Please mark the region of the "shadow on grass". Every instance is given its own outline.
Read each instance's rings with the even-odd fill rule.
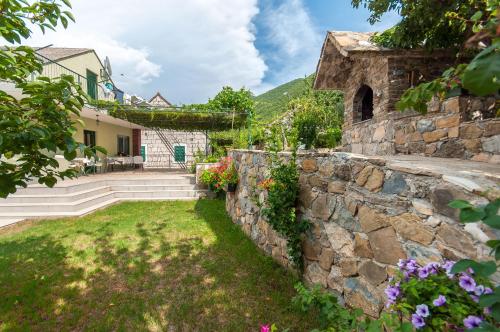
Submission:
[[[85,330],[100,331],[116,330],[139,331],[258,331],[260,323],[274,322],[283,327],[292,327],[294,332],[309,330],[313,318],[304,316],[290,309],[290,300],[294,294],[293,285],[296,279],[267,257],[263,256],[239,228],[231,223],[224,210],[224,201],[201,200],[197,202],[146,203],[126,203],[133,213],[131,227],[123,240],[117,241],[119,235],[123,237],[123,230],[119,228],[120,220],[99,223],[88,229],[82,227],[75,233],[89,240],[82,250],[72,239],[73,233],[55,234],[47,233],[25,236],[20,233],[0,241],[0,331],[60,331],[64,330],[81,331]],[[170,204],[172,209],[179,208],[189,211],[194,219],[189,221],[188,227],[172,227],[177,221],[175,215],[148,219],[140,213],[147,208],[154,209],[162,204]]]

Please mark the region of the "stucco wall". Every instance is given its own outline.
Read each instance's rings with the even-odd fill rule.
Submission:
[[[84,130],[90,130],[96,132],[96,145],[103,147],[107,150],[109,156],[117,156],[117,145],[118,135],[129,136],[130,148],[130,153],[132,156],[133,146],[132,133],[132,129],[102,122],[102,120],[98,126],[95,119],[81,117],[85,124],[85,128],[78,124],[76,125],[77,131],[73,137],[79,142],[84,142],[84,138],[83,133]]]
[[[469,224],[465,227],[457,221],[457,211],[446,206],[452,199],[466,199],[477,204],[483,204],[496,197],[500,197],[500,173],[493,165],[456,160],[451,164],[446,160],[431,158],[405,162],[345,153],[305,153],[298,156],[300,179],[300,196],[297,203],[300,218],[304,218],[312,224],[303,239],[303,250],[305,257],[304,279],[310,283],[318,284],[338,295],[341,300],[352,306],[362,308],[368,315],[377,316],[382,309],[384,301],[383,291],[387,284],[387,279],[395,273],[398,259],[412,257],[424,264],[432,261],[455,260],[466,257],[485,258],[489,251],[483,242],[498,236],[490,229],[477,224]],[[233,221],[261,248],[282,265],[289,266],[286,243],[267,223],[259,205],[265,203],[266,193],[255,186],[268,175],[268,155],[262,152],[237,150],[230,152],[238,168],[239,182],[236,193],[227,195],[226,208]]]

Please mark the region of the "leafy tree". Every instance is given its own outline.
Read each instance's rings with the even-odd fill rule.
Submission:
[[[424,47],[429,49],[442,48],[454,48],[462,53],[467,48],[466,55],[475,55],[471,61],[446,70],[443,76],[433,81],[422,84],[405,92],[397,106],[399,110],[414,109],[422,113],[427,112],[426,104],[434,96],[445,97],[450,90],[458,88],[463,88],[475,95],[483,96],[496,93],[500,88],[500,28],[498,28],[499,6],[498,0],[449,0],[445,1],[425,0],[412,1],[408,0],[351,0],[354,7],[364,6],[370,10],[371,15],[368,21],[372,24],[380,20],[381,16],[388,11],[395,10],[402,16],[401,21],[392,28],[374,36],[373,41],[380,45],[393,48],[413,48]]]
[[[41,0],[34,2],[22,0],[1,0],[0,5],[0,39],[10,44],[10,47],[0,48],[0,81],[7,82],[2,84],[12,84],[23,94],[19,100],[7,92],[0,89],[0,198],[16,191],[16,186],[26,186],[30,179],[37,178],[39,183],[51,187],[56,183],[58,178],[73,177],[77,173],[73,170],[58,171],[58,162],[51,155],[62,152],[68,161],[76,157],[78,148],[88,157],[93,151],[73,139],[76,121],[71,117],[77,117],[86,100],[80,86],[76,84],[71,76],[63,76],[57,79],[41,77],[34,81],[28,80],[31,73],[42,73],[42,62],[38,59],[34,50],[28,47],[15,45],[30,37],[32,33],[31,26],[40,28],[44,33],[46,28],[54,30],[60,23],[66,28],[69,20],[74,21],[72,14],[64,9],[71,8],[69,0]]]
[[[252,98],[252,94],[250,91],[243,88],[237,91],[231,87],[225,86],[214,98],[209,100],[208,105],[209,109],[214,110],[234,110],[240,112],[253,112],[254,106],[254,102]]]

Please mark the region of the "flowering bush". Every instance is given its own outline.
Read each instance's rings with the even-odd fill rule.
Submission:
[[[259,189],[268,191],[271,187],[273,184],[274,186],[274,180],[271,178],[267,178],[258,184],[257,186]]]
[[[218,166],[212,167],[204,171],[201,175],[201,181],[205,184],[209,186],[210,190],[219,193],[223,191],[225,186],[229,184],[235,185],[238,181],[238,176],[236,168],[233,161],[231,157],[225,157],[220,160]]]
[[[408,318],[416,329],[420,329],[424,331],[453,330],[470,329],[479,327],[483,321],[494,323],[490,313],[490,308],[482,308],[479,304],[479,297],[484,294],[489,294],[493,292],[490,282],[484,278],[476,276],[472,269],[459,273],[453,273],[452,268],[456,262],[448,261],[443,264],[433,262],[423,266],[419,265],[414,259],[400,260],[398,265],[399,273],[390,283],[385,292],[388,298],[387,307],[404,317]]]

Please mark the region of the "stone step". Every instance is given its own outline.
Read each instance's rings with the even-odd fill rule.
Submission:
[[[25,204],[40,203],[59,203],[72,202],[76,201],[103,193],[111,191],[111,186],[102,186],[75,192],[60,194],[52,193],[52,191],[47,191],[48,194],[43,193],[37,194],[29,194],[29,195],[17,193],[9,196],[5,199],[0,199],[0,207],[2,204],[19,203]]]

